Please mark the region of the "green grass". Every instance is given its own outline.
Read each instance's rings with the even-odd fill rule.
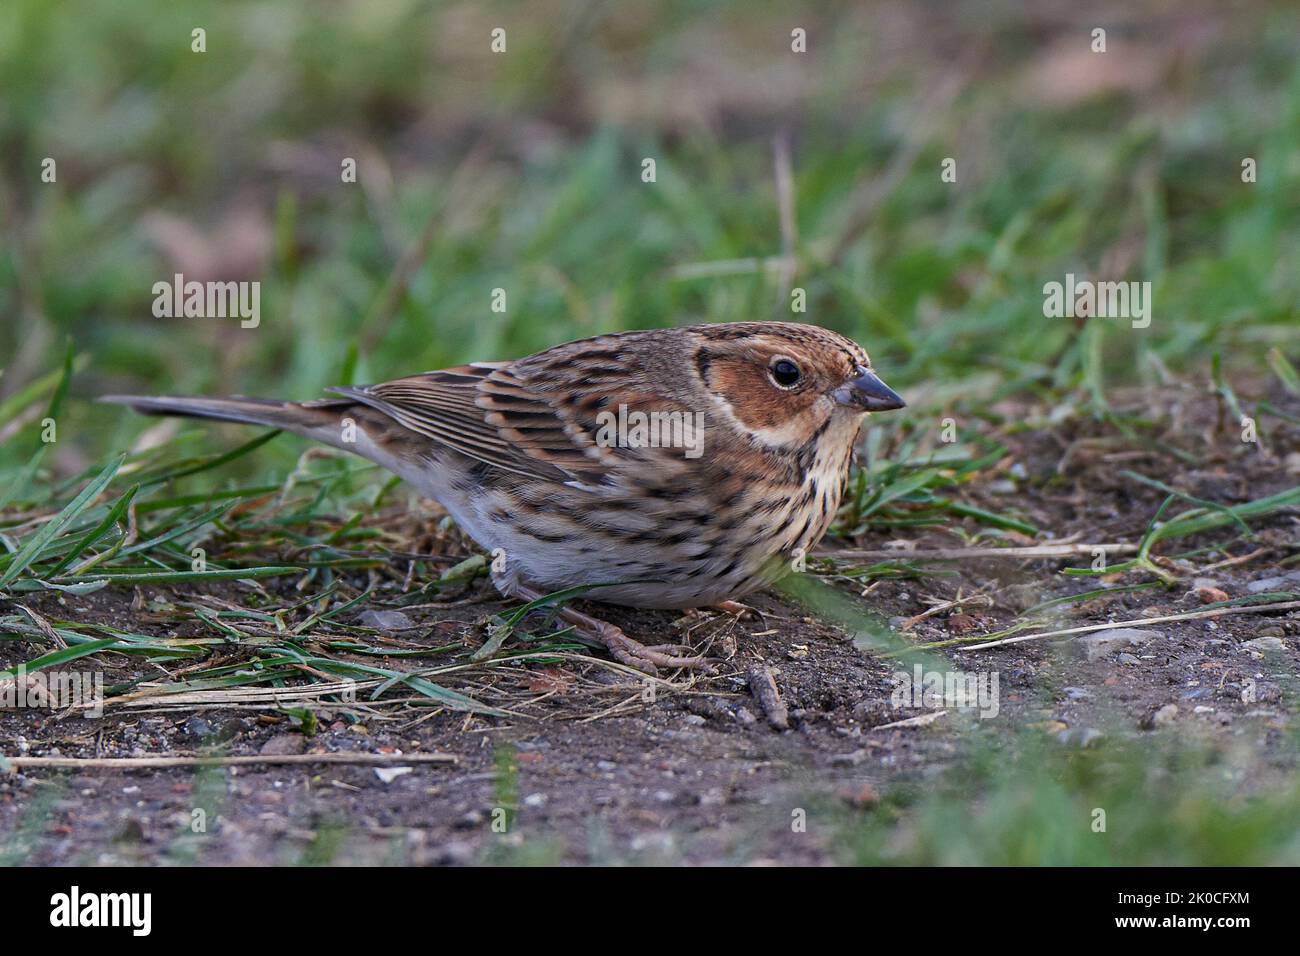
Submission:
[[[1010,744],[1002,735],[973,735],[963,756],[937,779],[891,787],[868,813],[841,818],[843,861],[861,865],[1142,866],[1231,866],[1296,865],[1300,858],[1300,791],[1293,765],[1275,770],[1279,779],[1260,787],[1256,758],[1249,743],[1226,749],[1202,747],[1158,733],[1140,741],[1112,740],[1085,749],[1061,746],[1044,735],[1027,731]]]

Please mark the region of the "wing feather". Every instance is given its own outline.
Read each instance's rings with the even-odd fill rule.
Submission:
[[[508,378],[499,391],[486,389],[496,372],[509,366],[484,364],[439,370],[370,386],[332,388],[328,390],[374,408],[408,429],[478,461],[525,477],[564,482],[582,478],[564,465],[591,465],[579,446],[567,435],[554,407],[519,382]]]
[[[590,487],[613,485],[654,474],[666,479],[683,474],[687,467],[680,450],[597,444],[599,415],[623,406],[650,411],[688,411],[683,401],[663,396],[645,382],[639,357],[618,347],[641,334],[632,332],[563,346],[511,363],[479,363],[426,373],[366,387],[330,389],[376,409],[412,431],[481,462],[522,476]]]

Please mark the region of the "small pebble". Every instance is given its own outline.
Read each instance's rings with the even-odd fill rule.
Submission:
[[[264,743],[258,752],[262,755],[293,755],[305,753],[306,748],[306,738],[299,734],[281,734],[271,738]]]
[[[1140,723],[1141,728],[1149,730],[1172,723],[1178,717],[1179,709],[1176,704],[1170,703],[1159,708],[1144,717]]]
[[[357,622],[363,626],[373,628],[382,632],[392,632],[412,629],[417,626],[404,612],[393,610],[370,610],[363,611]]]
[[[1261,579],[1248,583],[1245,588],[1251,593],[1259,593],[1271,591],[1282,591],[1289,590],[1293,582],[1300,581],[1300,571],[1294,571],[1287,574]]]
[[[1086,748],[1091,746],[1103,739],[1104,735],[1101,731],[1094,728],[1071,728],[1057,732],[1056,739],[1060,744],[1082,748]]]
[[[1274,652],[1286,650],[1286,646],[1280,637],[1272,636],[1266,636],[1250,640],[1245,642],[1244,646],[1255,651],[1264,652]]]
[[[1084,648],[1088,661],[1096,660],[1121,647],[1141,645],[1154,639],[1163,638],[1163,632],[1148,629],[1128,628],[1113,628],[1100,631],[1081,638],[1079,642]]]

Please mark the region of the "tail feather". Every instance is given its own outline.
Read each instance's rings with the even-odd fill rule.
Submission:
[[[216,398],[172,396],[105,395],[99,401],[126,405],[138,412],[146,414],[186,416],[273,427],[309,437],[328,440],[337,432],[341,409],[353,403],[345,400],[330,400],[305,404],[274,400],[247,398]]]

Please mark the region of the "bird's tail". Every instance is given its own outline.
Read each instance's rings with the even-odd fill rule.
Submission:
[[[339,446],[342,411],[354,404],[350,400],[332,400],[302,403],[237,397],[233,398],[218,398],[171,396],[105,395],[99,401],[128,405],[139,413],[203,418],[273,427]]]

